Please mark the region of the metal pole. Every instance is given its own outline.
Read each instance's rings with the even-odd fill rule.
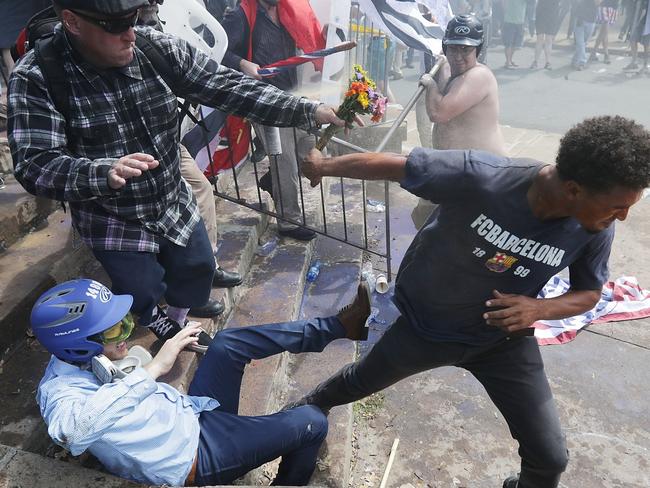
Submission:
[[[419,85],[417,90],[406,105],[403,110],[388,131],[374,152],[382,152],[390,139],[394,134],[404,120],[419,98],[425,90],[425,86]],[[439,58],[429,73],[429,75],[434,76],[440,68],[442,64],[442,58]]]

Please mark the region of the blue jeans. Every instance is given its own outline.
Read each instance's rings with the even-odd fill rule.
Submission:
[[[199,418],[200,432],[195,483],[199,486],[229,484],[249,471],[271,460],[283,457],[273,485],[307,485],[314,470],[319,449],[327,433],[327,417],[315,406],[303,406],[269,415],[259,416],[238,416],[239,397],[244,369],[251,359],[261,359],[286,351],[294,353],[322,351],[331,341],[345,336],[345,330],[336,317],[317,319],[224,330],[216,335],[200,364],[189,389],[189,395],[212,397],[221,404],[216,410],[202,412]]]
[[[213,251],[202,219],[194,229],[186,246],[182,247],[164,238],[159,239],[159,253],[121,251],[93,250],[95,256],[105,269],[112,282],[111,290],[116,294],[129,294],[133,296],[132,312],[137,315],[139,325],[146,325],[150,322],[153,309],[164,296],[169,305],[181,308],[199,307],[205,305],[209,299],[215,267]]]
[[[575,53],[572,60],[572,66],[577,67],[586,64],[587,60],[586,51],[586,46],[593,32],[596,23],[589,23],[581,21],[578,21],[574,29],[575,47]]]

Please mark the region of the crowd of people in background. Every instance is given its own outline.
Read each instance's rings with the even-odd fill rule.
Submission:
[[[565,39],[574,39],[575,47],[572,65],[575,70],[582,70],[590,62],[600,61],[610,65],[609,40],[610,29],[616,24],[620,24],[618,39],[628,43],[632,60],[624,69],[648,71],[648,47],[650,43],[650,26],[647,19],[648,1],[644,0],[493,0],[491,11],[491,45],[500,39],[505,48],[505,68],[511,69],[519,67],[513,60],[513,52],[521,46],[527,35],[535,41],[535,57],[529,69],[552,69],[552,46],[555,38],[561,35],[562,28],[566,24]],[[641,66],[637,63],[639,43],[644,47],[644,57]],[[469,2],[464,8],[471,10],[477,8]],[[542,51],[544,55],[544,63],[540,62]]]
[[[571,67],[582,71],[588,63],[601,62],[611,65],[610,50],[610,32],[618,28],[618,41],[624,41],[632,60],[625,66],[624,71],[647,71],[650,45],[650,23],[647,18],[648,0],[449,0],[452,11],[457,14],[474,13],[483,23],[485,31],[485,44],[478,62],[485,63],[487,59],[488,46],[504,45],[505,60],[504,69],[520,69],[514,54],[528,39],[534,41],[535,51],[533,63],[523,68],[553,70],[552,51],[554,40],[573,40],[575,49]],[[392,79],[398,80],[403,76],[399,67],[413,67],[413,50],[394,49],[394,56],[400,60],[393,62],[389,73]],[[643,58],[639,63],[639,45],[643,46]]]

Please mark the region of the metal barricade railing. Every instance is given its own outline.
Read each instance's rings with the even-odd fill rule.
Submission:
[[[307,190],[302,178],[298,177],[298,186],[300,209],[300,219],[289,218],[283,208],[281,191],[274,210],[265,207],[260,186],[261,163],[254,163],[249,159],[242,165],[244,169],[235,168],[234,164],[227,174],[232,183],[227,185],[228,190],[220,189],[215,182],[215,195],[227,200],[295,225],[302,227],[362,250],[386,260],[386,273],[391,281],[391,248],[389,183],[384,181],[385,216],[384,245],[382,250],[369,242],[366,181],[361,181],[361,196],[347,193],[343,178],[339,178],[342,226],[343,230],[342,234],[334,232],[330,225],[331,220],[327,210],[328,199],[323,185],[319,185],[319,204],[313,204],[313,192]],[[360,64],[374,77],[380,91],[384,90],[387,96],[388,81],[392,53],[390,47],[392,42],[387,35],[370,23],[358,8],[357,4],[353,1],[347,38],[356,42],[357,46],[346,54],[346,83],[348,74],[352,72],[352,64]],[[397,118],[391,121],[383,121],[378,125],[390,125],[389,129],[377,147],[371,150],[375,152],[381,152],[404,120],[424,90],[419,86],[416,92]],[[351,234],[349,229],[348,204],[350,200],[359,200],[360,196],[362,215],[362,236],[357,240]],[[335,136],[331,141],[334,145],[360,152],[371,151]],[[266,140],[266,148],[270,165],[278,165],[278,152],[275,142]],[[251,168],[247,165],[252,165],[253,180],[248,183],[256,188],[241,188],[241,174]],[[293,161],[297,166],[298,176],[300,160],[298,131],[293,130],[295,157]],[[318,225],[313,223],[319,219],[311,220],[318,208],[320,212],[320,221]],[[440,66],[436,65],[430,74],[435,73]],[[308,210],[307,199],[312,203]],[[317,139],[314,134],[314,146]],[[273,182],[279,185],[279,180]]]

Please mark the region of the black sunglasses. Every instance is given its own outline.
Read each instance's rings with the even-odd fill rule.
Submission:
[[[99,19],[81,13],[73,9],[72,12],[85,20],[90,22],[102,28],[106,32],[112,34],[120,34],[135,26],[139,16],[139,9],[129,16],[125,17],[109,19]]]

